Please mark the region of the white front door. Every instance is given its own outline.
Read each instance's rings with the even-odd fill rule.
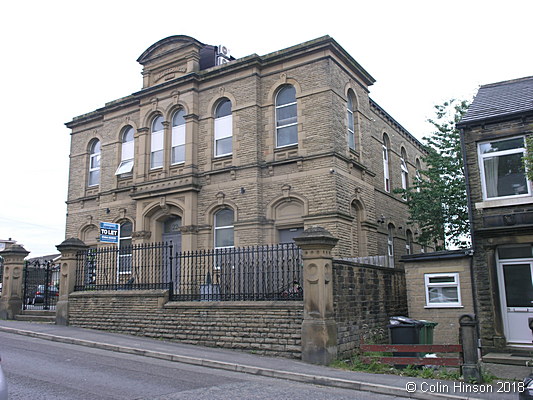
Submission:
[[[532,331],[529,326],[529,321],[533,319],[533,259],[516,259],[512,260],[499,260],[498,265],[498,273],[500,284],[500,296],[501,300],[505,334],[509,344],[533,345],[533,336]]]

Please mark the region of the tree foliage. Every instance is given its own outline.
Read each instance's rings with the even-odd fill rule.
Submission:
[[[423,244],[433,246],[438,250],[454,248],[464,248],[470,246],[470,237],[466,185],[459,130],[455,127],[468,109],[469,102],[465,100],[460,101],[452,99],[440,105],[435,105],[435,118],[427,120],[436,129],[430,136],[424,137],[427,154],[423,159],[425,166],[415,181],[413,186],[403,193],[408,202],[411,221],[417,223],[421,232],[417,240]]]

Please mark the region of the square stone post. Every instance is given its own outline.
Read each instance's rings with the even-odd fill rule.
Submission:
[[[23,298],[23,283],[24,259],[29,253],[21,245],[15,244],[10,244],[0,254],[4,260],[4,272],[2,286],[2,292],[0,300],[0,319],[14,319],[14,317],[22,312]]]
[[[303,232],[301,236],[294,239],[296,244],[302,249],[303,265],[304,320],[302,326],[302,360],[314,364],[327,365],[337,357],[337,326],[334,318],[333,299],[332,262],[331,250],[335,247],[338,239],[334,237],[326,230],[320,227],[311,227]]]
[[[76,278],[77,252],[85,250],[89,247],[80,240],[75,238],[71,238],[64,241],[55,247],[61,252],[60,265],[60,275],[59,298],[56,307],[56,325],[68,325],[69,314],[68,309],[69,294],[73,292],[74,290]]]
[[[464,380],[468,382],[473,381],[479,384],[483,383],[482,380],[481,368],[479,360],[478,345],[478,336],[477,332],[478,328],[478,322],[475,315],[469,314],[464,314],[459,318],[460,330],[460,342],[463,347],[463,364],[461,369],[463,374]]]

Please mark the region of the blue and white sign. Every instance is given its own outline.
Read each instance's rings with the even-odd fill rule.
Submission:
[[[120,226],[119,224],[104,222],[100,222],[100,242],[111,243],[118,243],[119,240]]]

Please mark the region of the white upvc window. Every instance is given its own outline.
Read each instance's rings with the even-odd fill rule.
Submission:
[[[526,171],[522,160],[525,153],[525,138],[521,136],[501,140],[497,140],[478,144],[478,152],[481,175],[483,195],[484,200],[505,199],[521,197],[527,196],[531,196],[531,186],[526,176]]]
[[[426,302],[426,308],[462,307],[461,301],[459,275],[458,273],[434,273],[432,274],[424,274]]]
[[[152,169],[159,168],[163,166],[164,146],[164,133],[163,116],[157,116],[152,123],[151,140],[150,167]]]
[[[228,208],[225,208],[218,211],[214,216],[214,245],[215,249],[231,247],[235,246],[234,245],[234,213],[232,209]]]
[[[348,145],[349,149],[355,150],[355,123],[354,125],[353,97],[352,93],[348,93],[347,111],[348,127],[347,125]]]
[[[383,169],[384,183],[384,187],[385,191],[390,192],[390,186],[389,165],[389,152],[388,148],[386,144],[385,143],[382,147],[383,155]]]
[[[132,127],[127,127],[124,131],[122,135],[121,156],[121,161],[115,173],[117,175],[130,174],[132,171],[134,163],[134,131]]]
[[[227,99],[225,99],[218,104],[215,112],[214,135],[215,157],[226,156],[232,154],[232,130],[233,126],[232,115],[232,107],[231,102]]]
[[[101,149],[100,140],[95,140],[90,147],[89,166],[89,171],[88,186],[95,186],[99,185],[100,181],[100,167]]]
[[[172,121],[172,141],[171,160],[171,164],[177,164],[185,162],[185,145],[186,135],[185,114],[184,110],[180,109],[174,115]]]
[[[276,146],[277,148],[299,144],[298,143],[297,111],[296,90],[292,85],[287,85],[282,87],[277,94],[275,103],[276,119]]]

